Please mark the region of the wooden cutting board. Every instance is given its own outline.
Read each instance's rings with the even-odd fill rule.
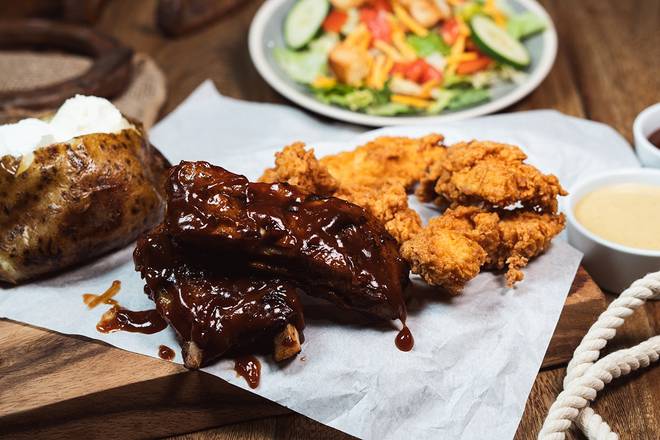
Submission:
[[[32,439],[36,437],[63,438],[93,437],[126,438],[158,437],[199,430],[231,423],[288,413],[287,409],[205,373],[188,371],[178,365],[114,348],[100,342],[80,337],[66,336],[6,320],[0,320],[0,437]],[[586,272],[580,267],[543,363],[545,367],[567,362],[580,339],[606,305],[603,294]]]

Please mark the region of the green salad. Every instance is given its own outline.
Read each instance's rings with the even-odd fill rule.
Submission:
[[[307,86],[319,101],[354,111],[380,116],[438,114],[444,111],[466,108],[490,100],[490,89],[498,83],[524,81],[531,59],[522,40],[545,30],[545,22],[530,12],[514,13],[501,1],[481,0],[298,0],[287,14],[284,24],[285,47],[276,47],[274,54],[279,65],[291,79]]]

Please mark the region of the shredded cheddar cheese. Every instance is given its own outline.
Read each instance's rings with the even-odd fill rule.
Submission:
[[[406,42],[404,32],[400,28],[392,31],[392,40],[394,45],[401,55],[405,61],[414,61],[417,57],[415,50]]]
[[[492,18],[497,25],[501,27],[506,27],[506,19],[505,15],[497,6],[495,0],[485,0],[485,5],[484,3],[483,11]]]
[[[404,61],[404,57],[392,46],[385,42],[381,40],[376,40],[374,43],[374,47],[383,52],[386,56],[390,58],[396,62],[400,62]]]
[[[399,2],[394,2],[392,6],[394,13],[398,20],[412,32],[421,37],[426,37],[429,31],[416,21],[402,6],[397,3]]]
[[[465,24],[464,20],[459,16],[457,16],[456,19],[458,24],[459,34],[459,35],[466,36],[466,37],[470,35],[470,31],[469,27]]]
[[[374,63],[375,67],[371,69],[375,72],[375,76],[372,80],[372,87],[378,90],[382,90],[383,89],[388,78],[389,71],[392,69],[394,63],[390,58],[383,55],[377,57]]]
[[[441,85],[441,80],[437,79],[432,79],[422,84],[422,89],[421,94],[420,94],[422,98],[430,98],[431,96],[431,91],[435,88]]]
[[[331,88],[335,86],[337,82],[336,78],[322,75],[318,75],[314,80],[311,85],[315,88],[322,89],[327,89]]]
[[[465,49],[466,35],[459,34],[458,38],[450,50],[450,54],[446,60],[447,64],[446,73],[450,75],[454,73],[458,64],[462,61],[462,59]]]
[[[450,64],[458,64],[462,62],[475,60],[478,58],[478,54],[475,52],[464,52],[464,53],[456,55],[457,56],[451,56],[447,58],[447,63]]]
[[[408,96],[395,94],[390,96],[390,102],[402,104],[421,109],[425,109],[429,107],[432,103],[431,101],[425,99]]]

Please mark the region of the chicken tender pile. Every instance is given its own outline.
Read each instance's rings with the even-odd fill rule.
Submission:
[[[399,242],[401,254],[410,264],[413,272],[420,275],[430,285],[441,286],[452,294],[459,294],[467,282],[484,269],[506,270],[506,282],[510,287],[525,277],[522,270],[532,258],[545,251],[554,237],[564,228],[565,217],[557,211],[557,197],[567,194],[554,175],[546,175],[524,161],[527,157],[518,147],[494,142],[462,142],[449,147],[444,146],[442,135],[434,134],[415,139],[402,137],[381,137],[350,151],[317,159],[312,149],[306,151],[302,143],[292,144],[276,154],[275,167],[265,171],[260,180],[270,182],[285,181],[315,193],[344,199],[364,207],[382,222],[387,230]],[[445,209],[444,213],[430,220],[427,226],[423,226],[420,217],[408,204],[408,193],[416,187],[417,198],[423,202],[434,202]]]
[[[402,185],[407,190],[411,190],[423,177],[431,172],[431,166],[439,162],[446,154],[446,149],[442,147],[443,136],[438,134],[432,134],[416,139],[401,137],[381,137],[354,150],[320,158],[320,162],[342,185],[365,186],[375,188],[379,187],[385,179],[390,182]]]
[[[447,154],[443,160],[436,161],[422,179],[416,193],[422,201],[431,201],[435,199],[439,204],[446,203],[452,206],[478,204],[496,208],[504,208],[519,203],[523,207],[542,211],[556,212],[558,195],[567,195],[555,175],[544,175],[536,168],[523,162],[528,157],[517,147],[501,143],[472,141],[458,143],[447,149]]]

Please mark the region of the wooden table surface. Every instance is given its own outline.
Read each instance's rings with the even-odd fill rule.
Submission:
[[[642,109],[660,100],[660,0],[621,1],[617,0],[546,0],[542,2],[554,20],[559,36],[559,53],[551,73],[536,91],[506,111],[551,108],[566,114],[608,123],[631,142],[632,120]],[[222,94],[250,101],[288,103],[261,79],[250,60],[247,48],[247,33],[250,22],[262,1],[246,1],[243,6],[212,26],[191,35],[176,39],[166,39],[155,29],[154,18],[155,1],[112,0],[108,5],[97,27],[139,50],[150,54],[164,71],[168,82],[168,99],[162,114],[172,111],[203,79],[211,78]],[[597,400],[594,407],[622,438],[655,440],[660,437],[660,368],[652,368],[616,381]],[[258,420],[185,435],[179,438],[194,439],[334,439],[348,436],[301,416],[291,415]],[[539,372],[526,406],[525,412],[516,435],[517,439],[534,439],[550,405],[560,390],[565,369],[561,367]],[[637,312],[626,323],[608,349],[615,349],[635,344],[660,332],[660,303],[652,303]],[[10,8],[9,2],[1,2],[0,17],[5,8]],[[568,438],[583,438],[572,433]]]

